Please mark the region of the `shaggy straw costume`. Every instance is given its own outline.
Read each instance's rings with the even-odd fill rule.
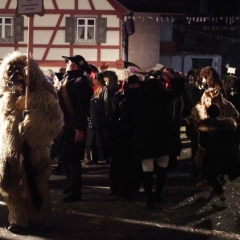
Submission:
[[[18,52],[14,52],[6,56],[0,66],[0,89],[2,96],[0,100],[0,191],[5,200],[9,210],[9,218],[10,226],[16,225],[24,228],[30,226],[42,224],[50,212],[51,206],[50,197],[48,187],[48,180],[51,174],[50,161],[50,145],[53,139],[60,133],[63,123],[63,117],[52,86],[46,80],[36,61],[30,58],[29,109],[27,116],[23,116],[25,100],[25,86],[27,59],[27,55]],[[14,87],[10,85],[16,80],[16,87],[22,78],[23,85],[21,93],[13,91]]]

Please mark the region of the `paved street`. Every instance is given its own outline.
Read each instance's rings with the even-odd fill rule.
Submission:
[[[190,167],[188,143],[183,135],[184,148],[177,168],[169,170],[168,178],[165,189],[164,204],[158,206],[153,210],[149,210],[145,208],[144,195],[143,188],[140,192],[134,199],[129,200],[118,197],[113,197],[110,193],[108,175],[108,166],[104,165],[83,166],[83,201],[75,203],[62,203],[61,200],[62,195],[61,190],[65,183],[65,176],[52,176],[50,180],[50,185],[52,196],[53,207],[52,214],[49,224],[37,230],[33,230],[22,236],[10,233],[5,229],[8,225],[7,216],[7,209],[5,205],[0,205],[1,218],[0,219],[0,239],[39,240],[47,239],[90,240],[147,240],[184,239],[203,240],[240,239],[240,179],[233,183],[227,183],[226,195],[229,201],[227,209],[215,209],[211,204],[217,199],[214,195],[208,202],[201,199],[201,192],[195,189],[195,184],[190,181],[189,175]]]

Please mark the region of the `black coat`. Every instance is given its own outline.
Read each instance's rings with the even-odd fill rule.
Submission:
[[[71,123],[73,127],[74,128],[83,131],[85,131],[87,126],[87,118],[89,114],[90,102],[91,97],[93,93],[93,90],[91,86],[87,77],[83,75],[83,71],[79,70],[74,70],[76,71],[69,71],[67,72],[67,76],[65,76],[61,82],[62,84],[66,79],[67,83],[66,88],[68,96],[75,113],[75,117],[73,119],[70,115],[62,96],[62,90],[61,85],[58,94],[58,95],[60,106],[64,114],[64,119],[65,123]]]
[[[240,176],[239,150],[236,144],[236,133],[235,131],[237,126],[235,120],[231,118],[221,118],[223,119],[215,118],[209,118],[199,122],[198,128],[200,132],[199,137],[199,143],[205,150],[203,161],[203,173],[206,180],[208,180],[211,176],[215,176],[227,174],[231,181]]]
[[[87,132],[86,146],[92,146],[94,145],[99,147],[100,146],[106,146],[107,144],[107,138],[108,124],[109,120],[108,118],[110,110],[110,105],[108,97],[108,88],[104,87],[98,98],[94,93],[90,101],[90,106],[89,117],[91,120],[91,126],[88,127]]]
[[[172,89],[168,90],[161,88],[158,80],[154,79],[150,79],[145,82],[144,83],[143,89],[138,101],[136,123],[136,134],[133,145],[135,154],[138,159],[145,159],[158,157],[170,154],[171,150],[171,146],[173,139],[173,114],[170,106],[173,100],[180,96],[184,90],[184,80],[181,78],[174,78],[171,82]]]

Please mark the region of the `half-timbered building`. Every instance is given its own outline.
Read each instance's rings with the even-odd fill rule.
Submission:
[[[109,63],[109,68],[118,69],[122,69],[123,48],[122,39],[122,34],[123,16],[128,10],[114,0],[44,0],[43,2],[45,11],[43,16],[36,15],[29,17],[23,15],[19,17],[15,17],[17,0],[0,0],[0,60],[5,55],[15,50],[18,50],[25,54],[28,50],[37,61],[42,68],[50,68],[56,71],[61,67],[66,67],[62,56],[82,55],[89,62],[99,67],[104,62]]]

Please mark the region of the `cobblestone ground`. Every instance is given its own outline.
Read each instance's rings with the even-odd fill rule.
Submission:
[[[177,167],[169,170],[168,177],[164,191],[164,204],[158,206],[153,210],[147,210],[145,207],[143,188],[140,192],[134,199],[130,200],[112,196],[110,193],[108,175],[108,166],[103,164],[99,165],[88,166],[83,164],[83,201],[75,203],[61,203],[62,194],[61,189],[66,183],[64,176],[60,176],[52,175],[50,181],[53,208],[51,218],[46,226],[25,233],[25,235],[16,235],[8,232],[6,228],[8,225],[7,217],[8,211],[3,201],[0,207],[0,239],[27,239],[34,239],[39,240],[43,239],[56,240],[60,239],[73,240],[136,240],[164,240],[181,239],[186,240],[190,239],[197,240],[240,239],[240,179],[231,183],[227,183],[226,194],[228,201],[228,208],[224,209],[217,209],[211,205],[217,198],[213,195],[209,201],[203,201],[201,197],[201,192],[195,189],[195,184],[189,178],[190,165],[188,143],[183,134],[182,139],[184,147]]]

